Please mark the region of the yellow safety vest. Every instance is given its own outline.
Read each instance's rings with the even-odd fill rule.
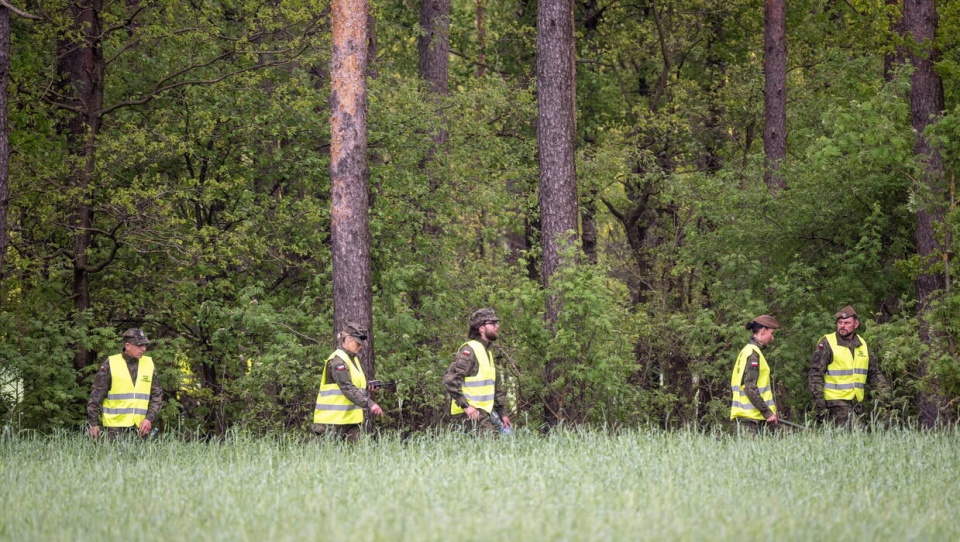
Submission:
[[[730,383],[732,397],[730,419],[743,418],[761,421],[765,420],[762,414],[752,403],[741,386],[742,380],[748,357],[755,352],[759,355],[759,374],[757,384],[761,397],[775,415],[777,411],[770,382],[770,369],[760,349],[755,344],[748,344],[740,352],[736,361]]]
[[[334,356],[338,357],[344,362],[350,373],[352,383],[360,390],[366,389],[367,382],[358,358],[349,356],[345,351],[338,349],[325,361],[320,389],[316,401],[313,423],[341,425],[363,423],[363,407],[357,405],[344,395],[337,384],[332,378],[329,384],[326,378],[328,363]]]
[[[474,376],[468,376],[464,378],[462,391],[468,405],[488,413],[493,412],[495,391],[496,371],[493,358],[479,341],[472,340],[465,343],[462,348],[469,345],[474,353],[478,361],[478,373]],[[456,415],[465,412],[455,401],[451,401],[451,414]]]
[[[861,345],[852,352],[850,348],[838,345],[836,332],[825,336],[832,350],[832,362],[828,365],[824,380],[824,400],[855,400],[859,402],[863,401],[869,363],[869,356],[866,342],[860,337]]]
[[[106,398],[103,403],[102,424],[106,427],[138,427],[145,418],[148,410],[152,383],[154,375],[154,365],[150,357],[144,356],[140,358],[136,383],[132,382],[130,373],[122,354],[115,354],[108,358],[111,374],[111,387]]]

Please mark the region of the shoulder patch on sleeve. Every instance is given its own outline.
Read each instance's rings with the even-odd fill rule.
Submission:
[[[818,349],[823,349],[825,346],[823,342],[822,341],[817,344]]]
[[[753,367],[757,367],[759,366],[759,362],[757,361],[751,361],[750,366]]]
[[[335,369],[338,371],[342,371],[347,369],[346,365],[343,363],[341,363],[337,365],[336,364]]]
[[[469,349],[464,348],[461,352],[460,351],[461,355],[470,356],[472,353],[473,352]]]

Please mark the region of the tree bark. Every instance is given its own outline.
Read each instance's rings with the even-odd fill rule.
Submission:
[[[8,116],[8,87],[10,63],[10,41],[11,35],[10,12],[6,7],[0,6],[0,279],[2,279],[4,268],[3,264],[8,244],[7,213],[9,202],[9,160],[10,156]]]
[[[575,59],[573,23],[573,3],[569,0],[541,0],[538,9],[537,54],[538,120],[538,145],[540,169],[539,201],[541,216],[541,233],[543,256],[541,267],[542,286],[549,290],[551,278],[562,265],[561,256],[567,246],[575,241],[578,233],[577,189],[574,157],[575,115]],[[545,415],[548,426],[562,420],[559,391],[547,393],[545,400]],[[549,325],[555,325],[560,308],[558,300],[548,296],[545,314]],[[545,381],[548,387],[557,380],[556,371],[562,360],[548,360],[545,367]]]
[[[766,165],[764,173],[764,180],[771,192],[777,193],[785,189],[785,181],[779,174],[779,167],[786,158],[787,140],[787,116],[786,112],[787,100],[786,77],[787,65],[786,20],[786,0],[764,0],[764,27],[765,123],[763,136]]]
[[[372,298],[370,237],[368,211],[369,204],[366,124],[367,102],[365,77],[367,65],[367,0],[334,0],[331,10],[333,45],[331,76],[331,246],[333,265],[334,333],[342,329],[347,322],[356,322],[367,328],[370,334],[367,347],[362,350],[360,358],[368,375],[374,375],[374,347],[372,331]]]
[[[451,5],[450,0],[421,0],[420,9],[420,25],[423,33],[418,37],[418,71],[422,80],[427,83],[428,91],[439,94],[447,94],[449,90],[449,57],[450,23]]]
[[[79,196],[69,224],[73,234],[73,298],[75,310],[80,314],[90,308],[89,280],[90,276],[88,251],[91,246],[92,234],[93,212],[89,197],[91,180],[94,172],[96,142],[102,120],[105,66],[100,40],[102,33],[100,14],[102,10],[102,0],[80,0],[71,5],[73,22],[71,35],[80,35],[79,41],[64,37],[58,42],[58,73],[62,74],[61,89],[64,101],[75,113],[61,129],[66,135],[69,153],[75,164],[71,181]],[[93,362],[92,355],[86,348],[78,347],[74,361],[75,369],[80,370]]]
[[[941,294],[946,285],[945,274],[937,268],[945,251],[936,237],[936,225],[943,223],[948,196],[944,184],[944,165],[941,156],[923,132],[942,117],[944,109],[944,93],[942,81],[934,68],[940,54],[934,43],[937,25],[937,15],[934,0],[904,0],[903,23],[909,60],[913,66],[910,91],[911,121],[916,137],[914,151],[923,166],[921,177],[922,191],[929,197],[921,200],[921,207],[918,211],[915,235],[916,248],[923,266],[915,281],[921,340],[930,344],[932,337],[926,315],[935,299]],[[934,377],[928,380],[929,388],[918,395],[917,402],[920,423],[927,427],[935,425],[940,419],[941,392],[939,383]],[[919,377],[923,378],[929,375],[928,359],[921,359],[918,368]]]

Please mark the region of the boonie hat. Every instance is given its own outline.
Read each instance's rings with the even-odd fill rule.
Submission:
[[[477,310],[470,316],[469,323],[470,327],[479,327],[488,321],[497,322],[501,321],[496,316],[493,308],[482,308]]]
[[[128,343],[139,346],[146,345],[150,342],[143,331],[138,328],[130,328],[123,333],[122,337],[124,343]]]
[[[368,337],[366,329],[359,324],[354,322],[347,322],[345,326],[341,332],[341,336],[349,336],[355,339],[359,342],[366,342]]]

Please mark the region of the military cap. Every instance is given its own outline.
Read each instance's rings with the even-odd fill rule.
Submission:
[[[359,324],[354,322],[347,322],[341,333],[341,337],[349,336],[362,343],[366,341],[368,337],[367,330]]]
[[[128,343],[139,346],[146,345],[150,342],[143,331],[138,328],[130,328],[123,333],[122,338],[124,343]]]
[[[842,309],[836,313],[836,320],[843,319],[854,317],[852,318],[858,318],[856,312],[852,306],[847,305]]]
[[[775,329],[779,327],[777,320],[773,317],[769,315],[761,315],[756,317],[752,320],[746,324],[745,328],[750,329],[753,323],[758,324],[766,328]]]
[[[488,322],[498,322],[501,320],[495,316],[493,308],[483,308],[475,311],[469,318],[469,325],[472,327],[477,328]]]

